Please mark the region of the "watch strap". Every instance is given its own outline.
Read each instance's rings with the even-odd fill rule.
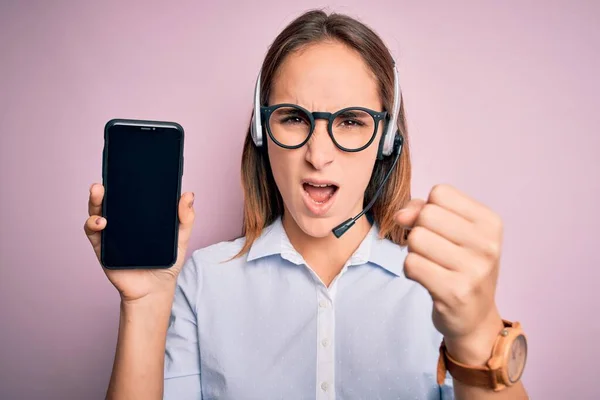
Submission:
[[[496,374],[497,371],[490,369],[489,365],[481,366],[466,365],[452,358],[448,352],[444,341],[442,340],[438,362],[437,375],[437,379],[438,385],[442,385],[446,376],[446,372],[449,372],[452,377],[458,381],[467,385],[495,389],[498,385]],[[503,319],[504,328],[511,328],[513,323]]]
[[[455,379],[467,385],[489,388],[493,387],[493,377],[494,371],[490,370],[488,367],[472,366],[461,363],[451,357],[448,353],[443,341],[440,350],[440,355],[438,363],[438,384],[441,385],[445,379],[446,371]]]

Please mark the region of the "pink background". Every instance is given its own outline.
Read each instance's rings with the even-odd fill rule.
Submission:
[[[3,1],[0,12],[0,399],[103,399],[112,364],[118,318],[118,295],[103,274],[82,231],[90,183],[101,180],[102,128],[113,117],[177,120],[186,130],[184,190],[195,191],[198,216],[192,240],[192,248],[231,238],[240,232],[242,195],[239,185],[240,151],[250,112],[254,79],[269,42],[301,11],[323,4],[302,0],[289,2],[261,2],[256,6],[226,1],[217,6],[191,2],[160,3]],[[596,398],[599,319],[596,314],[600,299],[595,268],[599,268],[597,197],[600,193],[599,131],[600,3],[592,1],[426,2],[358,0],[329,5],[331,9],[359,16],[381,34],[398,59],[408,115],[414,160],[414,194],[424,197],[434,183],[449,182],[496,209],[505,219],[505,246],[497,301],[505,318],[522,320],[530,340],[530,356],[524,380],[533,399]]]

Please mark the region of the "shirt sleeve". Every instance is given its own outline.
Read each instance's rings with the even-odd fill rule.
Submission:
[[[199,273],[193,255],[184,265],[178,279],[167,334],[165,352],[164,381],[164,391],[163,400],[174,400],[201,399],[200,355],[199,351],[196,306],[200,284]]]

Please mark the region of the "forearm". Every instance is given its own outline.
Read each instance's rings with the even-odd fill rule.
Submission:
[[[482,325],[482,330],[475,335],[475,338],[461,341],[446,340],[446,346],[450,354],[457,360],[464,364],[484,366],[490,358],[491,350],[498,335],[504,326],[500,317],[498,314],[493,314],[490,321]],[[522,383],[521,382],[497,392],[492,390],[478,387],[465,385],[456,379],[453,379],[454,391],[456,400],[527,400],[528,396]]]
[[[142,299],[132,304],[122,303],[117,345],[113,369],[106,399],[112,400],[128,399],[142,399],[147,400],[162,399],[163,391],[164,358],[166,337],[173,298],[174,289],[168,292]]]

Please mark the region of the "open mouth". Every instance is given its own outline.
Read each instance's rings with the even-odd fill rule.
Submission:
[[[332,183],[320,183],[308,182],[304,181],[303,184],[304,191],[307,193],[309,198],[316,204],[321,205],[327,203],[336,192],[338,190],[338,186]]]

